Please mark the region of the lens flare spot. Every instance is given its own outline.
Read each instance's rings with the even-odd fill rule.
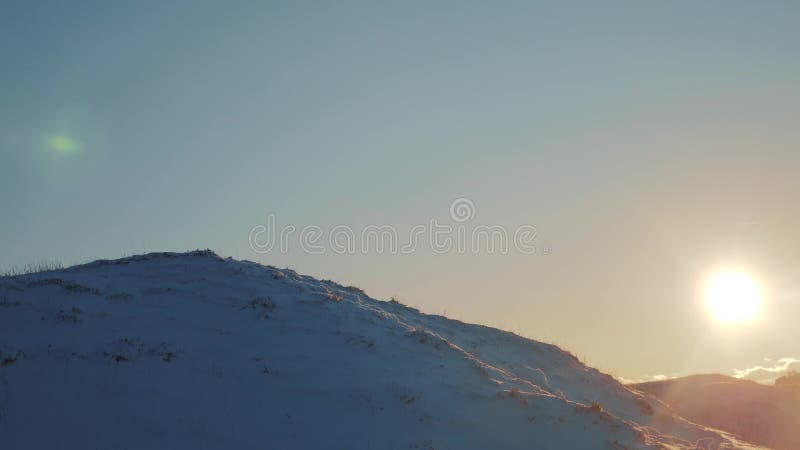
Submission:
[[[80,147],[79,143],[75,140],[65,135],[54,135],[49,139],[48,143],[50,148],[55,151],[61,153],[76,153],[80,151]]]

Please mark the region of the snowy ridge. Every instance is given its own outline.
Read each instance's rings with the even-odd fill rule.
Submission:
[[[552,345],[529,340],[504,331],[426,314],[400,304],[372,299],[361,290],[267,266],[221,258],[208,250],[181,254],[161,253],[95,262],[58,271],[0,278],[0,438],[4,449],[64,448],[69,449],[207,448],[258,449],[525,449],[755,448],[719,431],[705,428],[682,419],[656,399],[626,387]]]

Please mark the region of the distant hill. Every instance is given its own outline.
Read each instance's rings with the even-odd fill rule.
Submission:
[[[207,250],[183,254],[161,253],[93,263],[66,269],[0,278],[0,449],[27,449],[401,449],[452,450],[519,449],[625,449],[754,448],[724,433],[688,422],[660,403],[585,365],[557,347],[523,338],[508,332],[423,313],[393,301],[377,301],[359,289],[268,266],[222,258]]]
[[[793,371],[779,378],[775,381],[775,385],[781,387],[788,387],[800,389],[800,373]]]
[[[634,385],[635,388],[654,395],[684,417],[697,423],[727,431],[737,435],[751,442],[783,450],[800,450],[800,385],[796,384],[796,376],[785,377],[774,386],[763,385],[749,380],[743,380],[721,375],[696,375],[677,379],[650,382]]]

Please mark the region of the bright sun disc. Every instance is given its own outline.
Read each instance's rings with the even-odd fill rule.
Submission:
[[[761,296],[758,286],[750,277],[743,273],[735,271],[723,271],[713,276],[706,286],[705,297],[708,307],[717,319],[727,323],[748,321],[752,319],[758,311],[761,303]]]

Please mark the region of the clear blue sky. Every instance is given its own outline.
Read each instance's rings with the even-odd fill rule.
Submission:
[[[394,295],[424,310],[502,327],[564,345],[603,369],[626,377],[740,369],[769,358],[799,357],[797,326],[800,264],[800,219],[797,213],[800,128],[800,8],[792,2],[391,2],[214,2],[190,1],[3,2],[0,10],[0,269],[51,258],[68,263],[141,252],[211,247],[222,255],[252,259],[362,286],[379,298]],[[405,227],[448,216],[449,203],[458,196],[474,200],[481,224],[534,224],[551,255],[359,255],[253,254],[248,247],[248,231],[273,211],[281,224],[357,227],[372,223]],[[698,285],[715,266],[732,261],[751,270],[770,288],[763,321],[742,330],[716,330],[696,297]]]

